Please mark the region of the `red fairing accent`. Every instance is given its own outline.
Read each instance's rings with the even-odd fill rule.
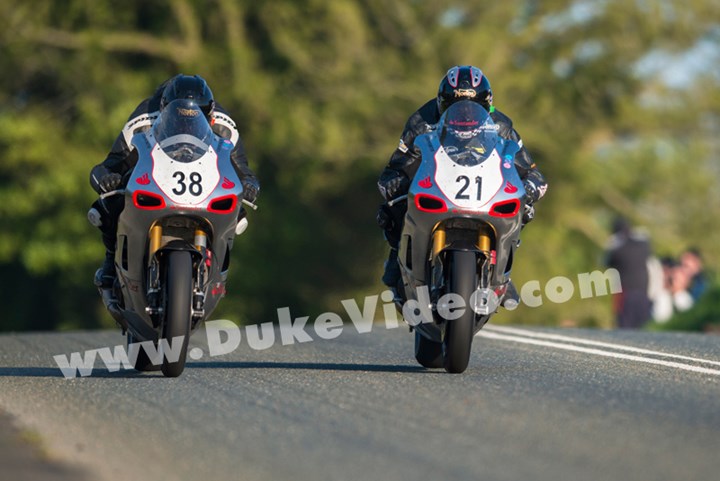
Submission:
[[[150,184],[150,181],[148,173],[146,173],[136,179],[136,181],[138,184],[142,185],[146,185]]]
[[[135,191],[133,194],[133,203],[136,208],[143,210],[156,210],[165,209],[166,207],[165,199],[160,195],[155,193],[144,191]]]
[[[215,297],[226,294],[226,290],[225,285],[221,283],[216,283],[213,287],[211,291],[211,295]]]
[[[489,212],[491,216],[504,218],[508,217],[512,217],[518,214],[520,206],[520,201],[517,199],[513,199],[504,201],[493,204]]]
[[[510,194],[515,193],[518,191],[518,188],[510,183],[508,180],[505,187],[503,191]]]
[[[208,205],[208,211],[214,213],[223,214],[227,214],[235,211],[237,204],[237,196],[233,194],[225,196],[219,197],[211,200]],[[224,201],[230,201],[229,205]]]
[[[415,205],[417,209],[423,212],[434,213],[441,213],[448,211],[447,206],[444,200],[438,197],[432,195],[426,194],[417,194],[414,199]]]
[[[431,188],[433,184],[432,183],[430,176],[427,177],[418,182],[418,185],[422,188],[426,189]]]
[[[235,183],[234,183],[227,178],[225,176],[223,179],[222,185],[221,185],[223,189],[231,189],[235,187]]]

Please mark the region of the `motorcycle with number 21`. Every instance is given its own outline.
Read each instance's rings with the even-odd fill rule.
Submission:
[[[115,261],[117,280],[111,289],[99,289],[105,306],[127,336],[129,358],[135,369],[143,371],[160,369],[166,377],[178,377],[184,370],[189,338],[211,314],[224,294],[233,240],[248,224],[244,217],[238,221],[243,203],[256,207],[243,199],[242,185],[231,163],[230,156],[233,144],[215,134],[201,110],[192,100],[178,99],[166,105],[151,129],[134,135],[131,141],[139,156],[124,189],[102,194],[101,200],[117,195],[124,195],[124,207],[118,219]],[[150,343],[155,349],[141,349],[142,344]]]
[[[498,309],[505,295],[522,225],[522,213],[525,208],[525,189],[513,161],[520,147],[517,143],[500,137],[497,126],[484,108],[475,102],[464,100],[453,104],[446,110],[433,130],[418,137],[414,142],[423,155],[420,165],[412,180],[408,194],[390,202],[409,202],[397,254],[403,282],[395,302],[415,333],[415,358],[421,365],[431,368],[443,368],[450,373],[462,373],[469,363],[473,337]]]

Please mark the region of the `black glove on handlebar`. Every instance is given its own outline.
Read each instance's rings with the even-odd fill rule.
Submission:
[[[122,181],[122,176],[117,173],[109,173],[104,175],[99,179],[98,184],[105,193],[110,192],[117,189],[120,185]]]
[[[525,196],[525,200],[524,198],[526,204],[531,205],[535,203],[539,198],[539,192],[535,184],[531,181],[524,181]]]
[[[527,204],[526,203],[524,212],[522,218],[522,222],[523,226],[533,220],[535,215],[535,210],[533,206],[529,204]]]
[[[256,180],[250,179],[244,179],[241,181],[243,189],[243,198],[250,203],[254,203],[257,198],[259,191],[259,186]]]
[[[397,175],[378,184],[379,189],[386,201],[389,201],[400,195],[404,195],[408,191],[410,184],[409,179],[399,171]]]

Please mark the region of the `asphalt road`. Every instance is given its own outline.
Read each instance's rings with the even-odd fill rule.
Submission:
[[[278,341],[266,350],[251,349],[245,340],[230,354],[189,361],[183,376],[167,380],[158,373],[112,372],[98,360],[91,376],[65,379],[53,359],[55,355],[122,344],[124,338],[116,331],[5,335],[0,336],[0,411],[6,411],[21,428],[40,435],[49,458],[98,479],[229,480],[541,480],[720,480],[720,338],[716,336],[612,331],[486,328],[474,342],[470,368],[460,376],[418,367],[412,355],[413,339],[406,328],[390,329],[376,324],[370,334],[357,334],[350,324],[338,338],[284,346]],[[209,352],[204,330],[192,337],[191,345]],[[9,458],[0,455],[0,479],[8,479]],[[43,470],[34,479],[56,479]]]

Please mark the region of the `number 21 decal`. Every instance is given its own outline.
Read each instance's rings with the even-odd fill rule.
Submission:
[[[460,200],[470,200],[470,195],[466,193],[470,185],[470,178],[465,175],[461,175],[457,177],[456,182],[462,184],[455,196],[455,199]],[[477,189],[476,200],[479,201],[481,200],[482,185],[482,177],[478,176],[475,179],[475,184],[477,185]]]

